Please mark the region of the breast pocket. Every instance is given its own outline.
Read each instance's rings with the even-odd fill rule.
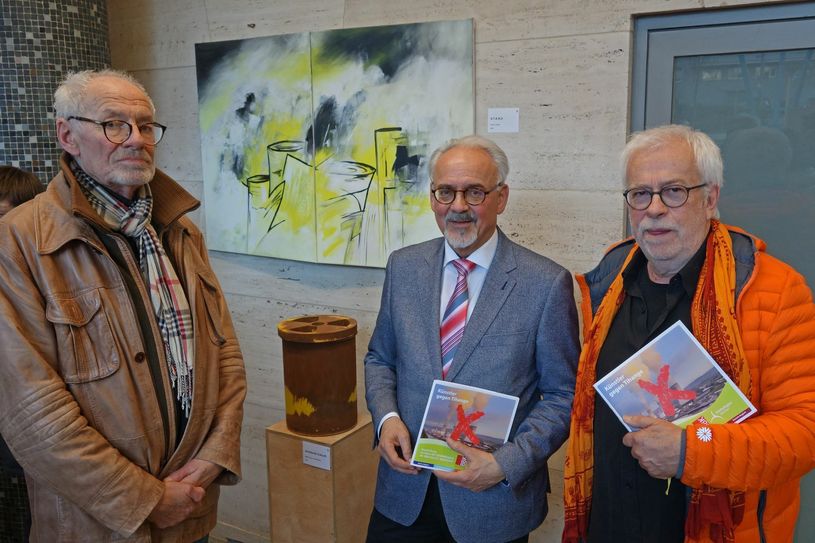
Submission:
[[[479,343],[479,348],[503,348],[522,347],[527,343],[529,336],[529,331],[527,330],[484,335]]]
[[[69,384],[88,382],[106,377],[114,373],[120,366],[120,356],[111,324],[104,307],[99,289],[94,289],[72,297],[57,297],[47,300],[46,317],[54,326],[60,351],[60,370],[63,380]]]

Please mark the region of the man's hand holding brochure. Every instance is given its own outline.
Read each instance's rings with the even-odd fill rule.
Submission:
[[[681,429],[696,421],[702,424],[697,431],[697,438],[710,440],[710,424],[740,423],[756,412],[756,408],[724,372],[680,320],[670,327],[593,385],[595,389],[630,433],[624,437],[623,443],[632,449],[632,454],[652,477],[669,479],[678,472],[681,453]]]
[[[420,432],[411,460],[412,466],[444,471],[458,471],[466,468],[466,455],[452,449],[448,444],[447,439],[490,453],[496,450],[508,440],[519,398],[488,390],[456,383],[435,380],[431,389]]]

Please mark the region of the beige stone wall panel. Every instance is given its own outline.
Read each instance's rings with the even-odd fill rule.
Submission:
[[[206,0],[210,41],[230,40],[340,28],[343,26],[344,0],[300,0],[296,1],[286,0]]]
[[[156,120],[168,126],[168,130],[163,141],[157,146],[156,157],[158,167],[178,181],[201,181],[203,177],[201,162],[200,129],[198,119],[198,104],[196,74],[194,66],[154,70],[144,70],[134,71],[133,75],[146,87],[157,108]]]
[[[328,304],[338,312],[378,311],[384,270],[369,268],[356,268],[300,262],[221,252],[211,252],[210,257],[212,265],[226,292],[253,297],[269,295],[277,300],[293,303]]]
[[[111,58],[114,67],[131,71],[138,70],[153,70],[161,68],[184,66],[194,66],[194,43],[209,41],[206,8],[202,0],[174,0],[170,1],[148,0],[136,2],[128,0],[109,0],[108,6]]]
[[[394,24],[445,19],[474,18],[476,23],[476,39],[477,43],[531,39],[536,38],[605,33],[629,30],[632,13],[650,13],[701,8],[702,0],[612,0],[608,1],[586,0],[508,0],[499,2],[487,0],[452,0],[448,1],[432,0],[415,0],[408,2],[397,0],[384,0],[377,2],[366,0],[347,0],[345,14],[345,26],[367,26],[379,24]]]
[[[508,208],[499,220],[499,224],[511,239],[556,261],[571,270],[582,272],[594,266],[608,245],[620,239],[623,234],[623,201],[619,191],[598,192],[539,190],[515,190],[511,184]]]
[[[512,183],[516,186],[531,189],[607,190],[617,187],[617,156],[625,135],[629,81],[618,74],[627,70],[629,35],[622,33],[479,44],[477,48],[477,92],[476,125],[478,132],[490,136],[503,146],[510,158]],[[520,132],[516,134],[486,134],[487,109],[491,107],[520,107]]]

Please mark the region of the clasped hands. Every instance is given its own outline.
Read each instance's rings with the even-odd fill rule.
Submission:
[[[504,479],[505,475],[502,469],[492,454],[469,446],[463,443],[447,439],[448,446],[455,451],[465,457],[467,464],[467,469],[454,472],[446,472],[439,470],[435,471],[436,478],[461,487],[466,488],[474,492],[480,492],[491,487]],[[396,417],[390,417],[382,425],[378,447],[379,453],[391,468],[400,473],[414,475],[420,470],[408,462],[412,455],[412,449],[409,432],[400,418]]]
[[[673,477],[677,474],[681,455],[681,437],[684,430],[673,424],[664,420],[652,417],[642,416],[625,416],[624,420],[630,426],[639,428],[639,430],[627,433],[623,438],[623,444],[631,449],[632,456],[638,461],[640,466],[652,477],[660,479],[665,479]]]
[[[224,469],[220,466],[205,460],[193,459],[179,469],[169,475],[163,480],[164,486],[164,491],[160,500],[147,518],[160,529],[171,527],[185,520],[195,509],[205,496],[206,489]]]

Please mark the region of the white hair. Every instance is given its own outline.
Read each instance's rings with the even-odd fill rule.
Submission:
[[[692,151],[701,181],[711,187],[721,187],[724,181],[723,176],[723,166],[720,149],[707,134],[684,125],[665,125],[632,134],[621,155],[622,180],[625,186],[627,182],[627,170],[631,156],[637,152],[657,149],[678,140],[687,142]]]
[[[138,88],[146,97],[154,114],[155,107],[144,86],[129,73],[122,71],[110,69],[101,70],[87,70],[76,72],[70,72],[60,84],[54,94],[54,109],[57,117],[67,118],[72,115],[82,114],[88,87],[91,82],[99,78],[116,78],[127,82]]]
[[[475,148],[485,151],[491,158],[497,170],[498,176],[497,185],[502,185],[506,182],[509,171],[509,162],[506,154],[496,143],[489,139],[478,135],[470,135],[461,138],[453,139],[449,141],[434,151],[428,163],[428,168],[431,179],[437,162],[441,155],[450,150],[457,147]]]

